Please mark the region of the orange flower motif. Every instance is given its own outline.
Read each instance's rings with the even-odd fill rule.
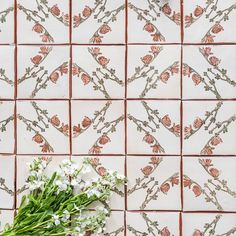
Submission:
[[[195,73],[192,75],[192,79],[195,85],[196,86],[201,83],[202,79],[201,76]]]
[[[208,168],[208,167],[212,166],[211,162],[213,161],[210,159],[205,159],[200,162],[204,165],[202,166],[204,166]]]
[[[103,66],[106,66],[108,64],[110,60],[103,56],[100,56],[98,59],[99,64]]]
[[[213,43],[214,42],[214,38],[215,36],[208,34],[203,38],[202,42],[205,43]]]
[[[203,120],[201,118],[197,117],[194,121],[193,127],[197,129],[201,127],[203,124]]]
[[[176,126],[174,122],[172,128],[171,126],[171,130],[175,135],[179,135],[180,133],[180,126],[178,123]]]
[[[90,162],[92,166],[96,166],[100,165],[99,158],[95,157],[96,158],[92,158],[91,157]]]
[[[174,10],[172,18],[174,21],[174,22],[179,23],[180,21],[180,14],[178,11],[177,14]]]
[[[143,139],[143,141],[144,141],[149,144],[152,144],[154,141],[154,137],[152,135],[148,134],[146,134]]]
[[[96,47],[91,49],[92,53],[92,55],[97,56],[101,54],[100,49],[101,48]]]
[[[192,134],[193,130],[191,124],[189,127],[185,127],[184,130],[185,137],[186,137]]]
[[[42,42],[50,42],[51,40],[50,36],[48,34],[44,34],[40,37],[42,38]]]
[[[104,24],[100,27],[99,31],[101,34],[105,34],[109,32],[110,30],[111,32],[111,28],[106,24]]]
[[[156,34],[151,34],[152,38],[153,36],[153,41],[157,42],[158,41],[164,41],[164,39],[161,35],[160,33],[154,33]]]
[[[97,170],[100,176],[105,176],[107,172],[106,168],[105,168],[101,166],[101,168],[100,166]]]
[[[220,61],[217,57],[213,56],[212,55],[209,59],[209,60],[211,64],[211,65],[216,66],[220,63]]]
[[[171,118],[170,120],[169,115],[166,115],[161,119],[163,124],[168,127],[171,126]]]
[[[170,232],[167,227],[164,227],[161,231],[161,236],[170,236],[171,235]]]
[[[154,32],[155,28],[153,24],[151,23],[147,23],[144,27],[143,29],[148,32],[150,33]]]
[[[145,166],[145,167],[141,169],[141,170],[145,176],[147,176],[151,174],[153,170],[153,167],[151,166]]]
[[[177,74],[179,71],[179,66],[176,62],[170,69],[172,75],[175,74]]]
[[[186,76],[190,77],[191,73],[191,69],[188,65],[184,64],[183,67],[183,75]]]
[[[41,55],[37,55],[32,58],[31,57],[32,64],[33,62],[36,66],[37,65],[41,62],[42,58],[42,56]]]
[[[164,183],[166,184],[162,184],[160,188],[161,192],[164,192],[162,193],[167,194],[167,192],[168,192],[170,188],[170,184],[168,183]]]
[[[188,17],[188,15],[185,16],[185,21],[187,25],[189,25],[193,23],[193,17],[191,13]]]
[[[170,73],[166,71],[167,72],[163,72],[160,76],[160,78],[163,83],[167,83],[167,81],[168,81],[170,77]]]
[[[79,26],[81,22],[81,18],[82,20],[80,13],[79,15],[75,15],[73,18],[74,24],[75,27]]]
[[[73,134],[75,135],[80,133],[82,129],[81,128],[80,124],[76,125],[78,126],[73,126]]]
[[[45,143],[39,147],[43,148],[41,150],[43,153],[47,153],[53,151],[49,145],[48,143]]]
[[[219,170],[215,168],[211,168],[209,171],[209,173],[210,173],[212,177],[217,178],[220,174]]]
[[[79,67],[74,65],[72,67],[72,74],[73,76],[81,74],[79,73],[81,72]]]
[[[61,74],[61,75],[69,73],[68,72],[68,68],[67,64],[64,64],[60,66],[59,70]]]
[[[64,134],[68,134],[69,130],[69,125],[67,124],[62,123],[62,125],[60,129],[61,129]]]
[[[175,177],[172,177],[170,181],[172,185],[172,188],[174,185],[178,185],[179,183],[179,177],[177,176],[173,176]]]
[[[91,78],[86,74],[84,72],[81,76],[81,80],[83,81],[84,85],[86,85],[90,82]]]
[[[195,10],[194,11],[194,16],[198,17],[199,16],[203,14],[203,10],[204,10],[201,6],[197,6]]]
[[[106,144],[111,141],[109,137],[108,136],[104,134],[104,135],[101,136],[99,140],[99,144],[105,145]]]
[[[52,7],[50,10],[53,15],[58,16],[60,15],[60,9],[59,9],[57,4],[56,4],[53,6]]]
[[[44,30],[43,26],[41,24],[37,23],[33,26],[32,30],[36,32],[37,33],[42,33]]]
[[[42,143],[44,141],[43,137],[39,134],[35,134],[37,135],[33,136],[32,140],[36,142],[37,143]]]
[[[224,28],[218,23],[213,26],[211,31],[215,34],[216,34],[224,30]]]
[[[85,17],[89,17],[91,15],[92,11],[92,9],[90,7],[86,6],[82,12],[82,15]]]
[[[168,3],[166,4],[162,7],[162,10],[165,14],[170,15],[172,11],[172,10],[169,5]]]
[[[102,41],[103,36],[98,35],[94,35],[91,40],[94,44],[95,43],[100,44]]]
[[[160,47],[156,46],[151,46],[151,52],[154,54],[158,54],[160,51],[161,50]]]
[[[148,54],[149,55],[145,55],[145,56],[141,58],[142,62],[146,65],[150,64],[153,59],[153,56]]]
[[[86,128],[91,125],[92,122],[90,118],[89,117],[85,117],[82,122],[82,126],[85,128]]]
[[[70,19],[69,14],[66,14],[62,17],[64,17],[64,23],[70,24],[69,23]]]
[[[194,185],[192,189],[192,190],[197,198],[199,196],[202,194],[202,188],[201,190],[200,186],[196,185]]]
[[[60,124],[60,121],[58,117],[56,116],[58,115],[54,115],[51,119],[50,121],[52,125],[57,126],[61,125]]]
[[[213,148],[209,146],[206,146],[206,148],[205,146],[201,152],[202,155],[212,155],[213,153]]]
[[[151,146],[152,148],[152,152],[155,153],[164,153],[164,149],[159,145],[158,144]]]
[[[42,55],[47,55],[49,52],[49,48],[47,47],[42,46],[44,47],[40,47],[40,49],[39,53],[44,54]]]
[[[207,56],[214,54],[211,52],[211,48],[210,47],[206,47],[202,49],[203,55],[209,57]]]
[[[100,154],[101,152],[102,147],[101,147],[97,145],[93,146],[89,151],[90,154]]]
[[[211,143],[210,141],[211,145],[216,146],[222,142],[223,142],[221,138],[219,136],[215,136],[211,139]]]
[[[193,236],[203,236],[203,233],[199,230],[195,230],[193,234]]]
[[[189,187],[190,189],[192,182],[189,178],[185,177],[184,178],[183,183],[184,187]]]
[[[152,156],[151,158],[151,162],[148,162],[153,165],[158,165],[161,161],[162,160],[158,157]]]
[[[50,76],[50,78],[51,82],[56,83],[59,77],[59,73],[57,72],[53,72]]]

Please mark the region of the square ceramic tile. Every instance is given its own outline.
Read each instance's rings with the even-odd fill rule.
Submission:
[[[0,210],[0,230],[1,232],[4,228],[6,224],[11,224],[13,223],[14,215],[14,211],[12,210]]]
[[[234,27],[234,23],[236,19],[236,15],[235,0],[230,0],[226,1],[222,0],[212,1],[198,0],[193,2],[191,1],[184,1],[184,37],[184,41],[190,43],[203,43],[236,42],[236,32],[232,28]]]
[[[69,43],[69,23],[70,19],[69,12],[69,0],[63,0],[59,1],[55,0],[46,0],[48,1],[40,0],[17,0],[17,37],[18,43]]]
[[[14,59],[14,55],[15,47],[13,46],[0,46],[0,56],[1,54],[0,63],[0,99],[14,99],[14,88],[15,76]]]
[[[201,213],[195,214],[188,213],[182,215],[183,221],[182,234],[183,236],[196,235],[222,235],[220,236],[227,235],[235,235],[236,231],[236,214],[215,214],[207,213],[199,214]]]
[[[125,172],[125,161],[124,157],[114,156],[107,156],[103,157],[101,156],[99,157],[88,157],[90,161],[92,169],[92,170],[93,171],[83,175],[83,180],[91,181],[91,179],[96,179],[101,177],[109,170],[116,171],[124,176]],[[124,186],[120,186],[115,189],[111,198],[110,205],[111,209],[116,210],[123,210],[125,207],[125,199]],[[72,160],[78,163],[82,163],[84,159],[84,157],[72,156]],[[90,207],[94,207],[94,204],[93,206]]]
[[[184,46],[183,61],[183,98],[192,99],[223,99],[221,98],[231,99],[236,97],[236,79],[235,81],[236,69],[234,63],[233,63],[236,59],[236,45],[219,45],[215,46],[211,46]]]
[[[150,157],[134,156],[128,156],[127,163],[127,176],[128,180],[127,193],[127,200],[128,210],[181,210],[180,180],[180,156],[159,157],[155,156]]]
[[[56,156],[52,157],[46,156],[17,156],[16,161],[17,159],[16,166],[16,193],[17,198],[16,201],[16,206],[19,207],[23,196],[28,194],[29,190],[25,184],[27,179],[29,175],[29,171],[27,167],[27,163],[32,163],[34,159],[41,158],[49,163],[48,164],[45,170],[45,174],[49,176],[50,176],[56,171],[58,171],[59,167],[59,166],[63,160],[68,159],[69,159],[69,156]]]
[[[43,153],[64,154],[69,154],[70,145],[69,144],[69,136],[70,132],[69,127],[69,103],[65,101],[17,101],[17,154],[39,154]]]
[[[17,65],[18,69],[17,90],[17,94],[18,98],[69,98],[69,47],[67,46],[19,46],[18,49],[18,56]]]
[[[0,153],[14,153],[15,145],[15,133],[14,126],[15,102],[11,101],[0,101]]]
[[[72,129],[73,134],[72,143],[72,153],[75,154],[124,154],[125,137],[124,130],[124,101],[98,101],[92,100],[90,101],[72,101]]]
[[[129,154],[143,154],[162,153],[171,155],[176,154],[180,154],[180,101],[171,101],[149,100],[147,101],[128,101],[127,108],[127,146]]]
[[[14,172],[15,168],[15,157],[13,156],[4,155],[0,155],[0,208],[9,209],[13,209],[14,207],[14,197],[15,189],[14,182],[15,176]],[[0,218],[1,220],[1,215]]]
[[[128,69],[127,90],[129,98],[180,98],[180,70],[181,48],[176,45],[154,46],[144,46],[137,45],[133,46],[128,46]]]
[[[195,157],[184,157],[183,162],[183,188],[183,202],[185,211],[236,211],[236,182],[234,181],[236,178],[236,174],[235,170],[236,164],[236,158],[224,156],[224,157],[205,158]]]
[[[80,43],[84,44],[88,43],[93,44],[105,44],[107,43],[112,44],[125,43],[125,0],[103,0],[99,1],[89,0],[82,0],[78,1],[76,0],[72,0],[72,14],[73,20],[72,37],[73,43]]]
[[[233,137],[236,135],[236,117],[235,113],[236,107],[236,101],[226,101],[222,102],[212,101],[192,101],[190,102],[184,102],[183,109],[183,134],[184,138],[183,143],[183,154],[187,155],[191,154],[192,155],[200,154],[203,155],[236,155],[236,148]]]
[[[113,98],[124,98],[125,86],[125,46],[101,46],[97,47],[85,46],[73,46],[73,60],[72,73],[73,77],[72,92],[72,98],[90,98],[97,99],[104,98],[108,99]]]
[[[179,223],[179,213],[175,213],[167,212],[169,213],[151,212],[127,212],[126,215],[126,234],[127,236],[144,235],[155,235],[168,236],[172,235],[175,236],[179,236],[180,234]]]
[[[1,0],[0,9],[0,44],[10,44],[14,42],[14,10],[15,12],[14,5],[14,0]]]
[[[180,23],[181,19],[180,8],[180,0],[172,1],[168,1],[142,0],[144,1],[136,0],[130,0],[128,4],[128,39],[129,43],[155,43],[159,42],[170,43],[176,43],[180,42],[181,38]]]

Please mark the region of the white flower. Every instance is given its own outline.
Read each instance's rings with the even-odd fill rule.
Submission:
[[[65,191],[66,190],[68,186],[66,182],[64,181],[62,182],[61,180],[57,180],[56,179],[55,184],[59,187],[60,191]]]
[[[64,214],[61,220],[64,222],[66,222],[70,217],[70,213],[66,210],[62,213]]]
[[[60,223],[59,216],[54,214],[55,215],[52,215],[54,222],[55,225],[59,225]]]

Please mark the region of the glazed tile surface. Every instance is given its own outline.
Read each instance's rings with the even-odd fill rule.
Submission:
[[[93,170],[88,176],[95,179],[105,174],[110,168],[128,176],[128,183],[123,187],[115,189],[110,203],[112,212],[103,236],[232,236],[236,235],[236,147],[235,143],[236,131],[236,33],[235,29],[236,13],[236,4],[234,0],[80,0],[1,0],[0,9],[0,231],[6,223],[12,222],[23,195],[29,191],[24,184],[27,177],[26,164],[37,157],[51,160],[47,170],[49,175],[57,169],[61,160],[70,159],[79,163],[88,156]]]

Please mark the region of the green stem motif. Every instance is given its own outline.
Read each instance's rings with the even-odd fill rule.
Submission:
[[[108,233],[104,233],[104,236],[117,236],[121,233],[124,232],[124,227],[122,227],[118,228],[118,229]]]
[[[8,7],[8,8],[2,11],[0,11],[0,24],[4,24],[6,21],[7,16],[13,11],[14,11],[14,7],[12,6],[13,7]],[[1,28],[0,31],[1,33]]]
[[[0,190],[3,191],[12,196],[14,196],[14,192],[8,188],[5,182],[7,181],[3,178],[0,178]]]
[[[5,73],[5,70],[1,68],[0,69],[0,80],[4,82],[5,82],[11,86],[14,86],[14,82],[7,77]]]
[[[0,132],[5,132],[7,129],[7,125],[12,121],[14,121],[14,115],[11,116],[5,119],[0,121]]]

